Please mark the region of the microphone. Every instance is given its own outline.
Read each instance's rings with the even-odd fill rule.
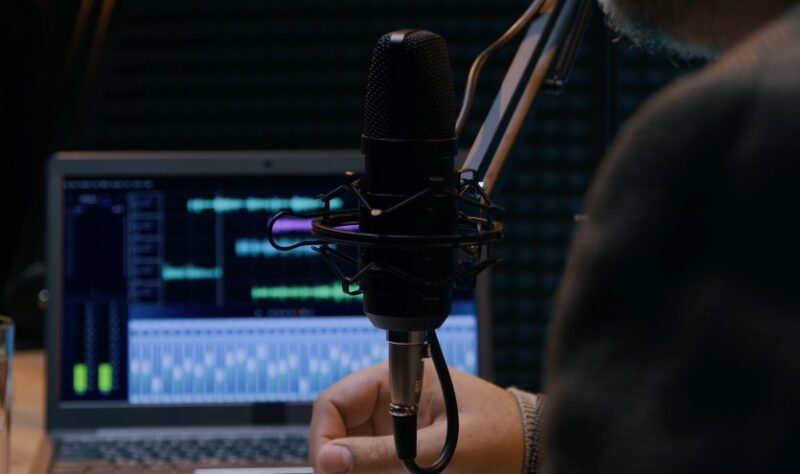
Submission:
[[[383,35],[374,48],[367,86],[362,147],[365,158],[365,173],[361,191],[369,207],[361,207],[360,231],[382,235],[426,236],[455,234],[457,210],[454,196],[443,191],[456,183],[455,95],[446,42],[442,37],[428,31],[402,30]],[[381,271],[388,264],[401,271],[428,281],[440,281],[455,270],[455,249],[451,247],[420,252],[412,248],[379,248],[363,250],[361,257],[365,265],[375,261],[378,268],[368,275],[364,283],[364,310],[375,326],[390,331],[408,331],[431,330],[438,328],[450,313],[451,292],[449,287],[429,288],[423,291],[411,282]],[[420,194],[426,193],[392,214],[387,211]]]
[[[451,70],[445,41],[435,33],[419,30],[399,30],[382,36],[374,49],[369,73],[361,147],[365,158],[365,174],[347,173],[344,183],[321,197],[323,211],[299,213],[284,209],[270,219],[267,230],[271,246],[284,252],[308,245],[320,254],[342,282],[342,291],[350,295],[363,295],[364,312],[375,326],[387,332],[392,398],[389,411],[393,418],[397,456],[410,474],[440,473],[452,459],[458,439],[458,412],[454,388],[435,330],[440,327],[451,311],[452,286],[465,282],[472,287],[478,274],[500,260],[490,254],[491,243],[503,237],[503,225],[493,217],[501,209],[489,198],[525,117],[544,86],[561,90],[569,73],[592,6],[592,0],[536,0],[504,34],[476,58],[468,76],[465,94],[457,120]],[[456,137],[465,127],[480,71],[488,58],[527,28],[526,34],[462,169],[455,169]],[[431,357],[442,389],[447,419],[446,441],[438,458],[430,468],[416,465],[417,415],[423,380],[424,358]],[[287,246],[276,243],[273,230],[275,223],[284,217],[312,218],[312,239]],[[348,192],[358,200],[358,208],[332,211],[331,200]],[[341,269],[342,263],[358,269],[351,277]],[[347,247],[358,248],[357,259],[342,250]],[[489,165],[483,182],[478,176],[487,159]]]
[[[286,209],[271,217],[267,230],[271,246],[286,252],[302,246],[313,246],[341,280],[344,293],[363,296],[363,310],[374,326],[387,331],[391,393],[389,411],[393,418],[397,456],[410,473],[439,473],[446,467],[455,451],[458,435],[458,413],[456,399],[447,365],[435,332],[451,313],[453,285],[474,286],[476,275],[500,260],[486,251],[488,244],[502,237],[503,225],[492,217],[499,208],[493,204],[473,170],[455,169],[457,149],[455,118],[455,96],[447,47],[442,37],[424,30],[398,30],[382,36],[374,48],[368,78],[361,149],[365,157],[364,174],[347,173],[344,184],[321,196],[323,211],[300,214]],[[440,456],[432,466],[423,468],[416,465],[417,417],[424,373],[424,359],[431,357],[441,385],[447,417],[446,440]],[[313,218],[311,234],[315,239],[284,246],[275,241],[273,227],[283,217]],[[331,200],[348,192],[358,200],[358,209],[331,210]],[[356,267],[355,275],[347,276],[341,265]],[[357,247],[357,259],[343,250],[347,247]]]
[[[359,221],[361,232],[385,236],[419,237],[456,234],[458,211],[454,195],[447,193],[458,182],[455,167],[456,144],[455,125],[456,101],[447,47],[443,38],[436,34],[421,30],[400,30],[381,36],[374,49],[368,78],[363,133],[361,141],[365,162],[365,174],[360,188],[367,206],[362,206]],[[441,282],[456,271],[457,249],[452,246],[424,249],[385,245],[372,248],[363,248],[360,253],[360,267],[373,266],[362,282],[364,311],[374,325],[387,331],[391,393],[392,401],[389,410],[395,422],[395,443],[399,460],[410,461],[416,457],[416,425],[418,406],[423,383],[424,360],[428,355],[428,332],[439,328],[451,311],[452,285],[426,285],[422,282]]]

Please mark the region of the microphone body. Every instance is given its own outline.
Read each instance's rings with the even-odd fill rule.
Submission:
[[[417,236],[455,234],[457,210],[455,198],[443,190],[453,188],[457,179],[454,167],[456,150],[455,127],[455,96],[446,44],[440,36],[426,31],[404,30],[384,35],[375,46],[368,80],[362,148],[365,158],[365,172],[361,190],[369,206],[361,208],[360,231],[374,234]],[[368,273],[363,283],[365,312],[376,327],[390,331],[417,331],[437,329],[451,312],[451,288],[447,285],[426,285],[422,282],[440,282],[455,271],[457,250],[451,246],[425,250],[380,246],[362,249],[359,256],[361,267],[374,263],[375,270]],[[381,270],[390,267],[421,280],[416,283]],[[393,207],[417,195],[427,189],[434,189],[416,201],[390,212]]]
[[[364,291],[364,311],[376,327],[390,331],[407,331],[434,330],[439,328],[451,311],[451,287],[442,285],[427,285],[423,282],[439,282],[451,275],[456,269],[457,249],[450,247],[422,250],[387,246],[360,249],[360,267],[373,264],[375,269],[366,275],[362,287]],[[370,149],[371,154],[365,155],[365,173],[362,186],[362,193],[372,209],[382,212],[428,188],[433,180],[452,188],[455,180],[453,156],[440,156],[441,151],[418,150],[414,153],[393,156],[385,151],[381,153]],[[440,191],[385,216],[365,208],[361,208],[360,231],[380,235],[450,235],[454,233],[457,209],[453,196]],[[416,283],[381,270],[389,267],[420,279]]]
[[[374,49],[368,81],[362,148],[365,158],[365,171],[360,191],[367,204],[360,207],[359,223],[361,232],[387,237],[396,236],[418,237],[456,234],[458,204],[450,191],[456,186],[455,95],[446,43],[441,37],[428,31],[402,30],[383,35]],[[392,401],[389,410],[395,425],[395,445],[399,459],[412,463],[416,456],[416,434],[417,414],[424,376],[424,359],[428,357],[428,332],[439,328],[451,312],[452,294],[451,284],[440,284],[456,271],[457,248],[451,245],[427,248],[388,244],[360,248],[359,269],[370,268],[362,282],[364,312],[375,326],[387,331]]]

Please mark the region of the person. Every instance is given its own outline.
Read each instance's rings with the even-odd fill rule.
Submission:
[[[800,227],[794,223],[800,192],[800,4],[786,0],[600,0],[610,25],[650,49],[668,49],[692,56],[716,57],[714,62],[655,96],[627,123],[599,169],[587,197],[586,214],[574,240],[550,327],[544,395],[506,390],[456,370],[452,372],[459,403],[461,426],[458,448],[447,473],[746,473],[800,472],[796,432],[800,423],[800,279]],[[378,365],[347,377],[322,394],[315,403],[310,433],[310,460],[317,473],[403,473],[392,444],[386,365]],[[434,380],[427,380],[421,404],[420,463],[430,462],[441,447],[445,424],[443,404]]]

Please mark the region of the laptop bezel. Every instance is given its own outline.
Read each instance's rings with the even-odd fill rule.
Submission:
[[[290,151],[183,151],[179,152],[125,151],[58,152],[49,159],[47,171],[47,232],[46,237],[47,287],[51,296],[47,311],[46,337],[47,371],[47,430],[69,430],[117,427],[180,426],[237,426],[307,424],[310,419],[311,403],[274,403],[141,406],[123,402],[62,402],[61,397],[61,346],[63,211],[63,181],[65,177],[124,176],[245,176],[295,174],[317,174],[329,172],[333,175],[347,171],[360,171],[363,167],[363,157],[358,150],[294,150]],[[489,275],[480,276],[476,292],[479,346],[479,375],[491,380],[492,356],[489,286]]]

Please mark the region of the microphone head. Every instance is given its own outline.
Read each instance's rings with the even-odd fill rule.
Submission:
[[[374,49],[368,78],[363,135],[375,139],[416,140],[430,140],[451,139],[455,137],[455,96],[447,45],[442,37],[432,32],[421,30],[399,30],[382,36]]]

